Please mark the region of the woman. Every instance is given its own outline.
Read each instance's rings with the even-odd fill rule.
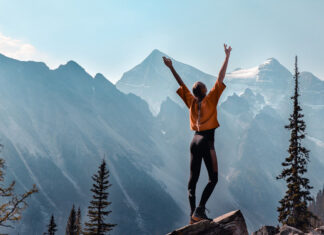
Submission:
[[[224,44],[224,48],[226,57],[217,79],[214,85],[208,94],[205,84],[199,81],[194,84],[192,88],[192,95],[191,93],[173,67],[171,59],[167,58],[163,56],[164,63],[171,71],[180,86],[176,91],[189,109],[190,125],[190,129],[195,131],[193,138],[190,145],[190,176],[188,184],[188,196],[191,210],[190,215],[190,224],[197,222],[203,219],[212,220],[205,215],[206,203],[213,191],[218,181],[218,170],[217,159],[214,144],[214,134],[215,130],[219,125],[217,118],[217,103],[222,93],[226,86],[223,82],[225,76],[230,53],[232,48]],[[195,195],[196,185],[199,177],[202,159],[203,159],[208,172],[209,180],[203,191],[198,207],[196,207],[196,200]]]

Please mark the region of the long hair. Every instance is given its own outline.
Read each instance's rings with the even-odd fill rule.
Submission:
[[[195,82],[195,83],[192,88],[192,91],[195,97],[198,98],[203,96],[202,90],[204,85],[204,83],[200,81],[199,81]]]

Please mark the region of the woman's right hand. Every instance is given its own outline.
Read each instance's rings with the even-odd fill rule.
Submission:
[[[171,59],[167,58],[164,56],[162,57],[166,66],[170,68],[172,67],[172,63]]]

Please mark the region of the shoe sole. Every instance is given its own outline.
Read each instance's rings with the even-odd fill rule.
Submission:
[[[189,224],[193,224],[197,222],[198,221],[195,221],[192,217],[191,215],[190,219]]]
[[[197,217],[193,215],[191,216],[193,217],[191,217],[194,222],[197,222],[203,220],[203,218]]]
[[[207,220],[212,221],[212,219],[209,219],[197,217],[193,215],[192,214],[192,218],[191,216],[192,220],[195,220],[193,221],[198,222],[202,220]]]

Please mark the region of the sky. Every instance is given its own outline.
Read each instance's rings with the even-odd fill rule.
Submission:
[[[299,61],[299,70],[312,72],[316,76],[324,80],[324,0],[181,0],[130,0],[126,1],[120,0],[67,0],[27,0],[23,1],[13,0],[0,0],[0,53],[17,59],[43,61],[52,69],[73,59],[93,76],[97,73],[101,73],[112,82],[116,83],[124,73],[143,61],[153,49],[158,49],[175,59],[213,75],[217,75],[225,57],[223,44],[226,43],[233,48],[228,66],[228,72],[238,68],[249,68],[259,65],[269,58],[274,57],[292,72],[294,67],[294,58],[297,54]]]

